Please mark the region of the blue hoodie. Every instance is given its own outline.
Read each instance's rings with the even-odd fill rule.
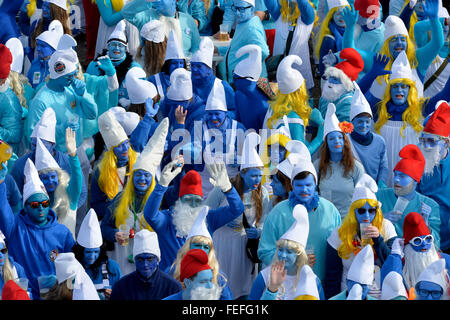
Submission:
[[[50,209],[48,215],[48,223],[44,226],[40,227],[33,223],[23,209],[17,214],[13,213],[7,201],[6,191],[6,187],[5,183],[0,183],[0,229],[5,236],[8,245],[9,253],[14,259],[18,263],[22,266],[28,279],[32,294],[35,299],[40,296],[37,277],[44,275],[55,274],[55,267],[53,261],[57,254],[65,252],[71,252],[73,246],[75,242],[69,229],[56,221],[56,213]]]

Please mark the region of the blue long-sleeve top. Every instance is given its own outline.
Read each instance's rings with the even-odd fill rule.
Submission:
[[[83,177],[81,166],[80,162],[77,155],[73,156],[75,157],[69,156],[69,162],[71,167],[71,171],[70,180],[68,185],[66,191],[69,197],[70,203],[70,209],[75,210],[77,209],[80,196],[82,191]]]
[[[194,125],[194,121],[201,121],[203,118],[205,110],[205,105],[206,101],[203,100],[198,96],[194,94],[192,99],[184,110],[187,110],[187,115],[185,121],[184,128],[191,132]],[[166,116],[169,118],[170,127],[169,128],[169,132],[173,132],[173,130],[179,129],[181,126],[176,122],[175,114],[176,106],[172,106],[170,110],[166,103],[168,101],[165,99],[161,102],[160,107],[163,110],[164,117]],[[165,112],[169,113],[166,115],[164,114]]]
[[[6,1],[3,1],[0,7],[0,21],[2,21],[2,28],[0,28],[0,43],[6,43],[10,38],[19,37],[20,35],[20,31],[18,26],[16,22],[16,17],[21,7],[24,0],[10,0]]]
[[[148,141],[152,136],[156,129],[158,124],[153,118],[146,114],[131,134],[129,141],[132,148],[137,152],[141,153]]]
[[[109,27],[114,26],[123,19],[122,12],[123,11],[117,11],[119,12],[114,11],[111,1],[107,0],[109,1],[96,1],[97,6],[102,19],[103,19],[104,23]]]
[[[108,211],[108,207],[112,200],[108,198],[106,194],[101,190],[98,184],[98,180],[100,175],[100,172],[98,168],[96,168],[93,173],[91,178],[90,193],[90,207],[94,209],[96,213],[99,220],[103,219]]]
[[[118,282],[122,276],[122,274],[119,265],[116,261],[112,259],[108,259],[107,262],[107,266],[109,286],[112,288],[116,282]],[[99,285],[103,284],[102,264],[94,269],[90,268],[92,267],[85,268],[86,273],[88,274],[94,284],[95,285]]]
[[[180,238],[176,236],[176,230],[172,220],[173,208],[160,211],[159,209],[162,199],[167,188],[157,184],[149,198],[144,209],[144,217],[153,230],[157,233],[161,254],[160,268],[165,269],[172,264],[176,257],[178,250],[182,247],[187,238]],[[229,192],[225,193],[229,206],[226,206],[209,210],[206,220],[209,233],[212,234],[219,228],[241,215],[244,211],[244,206],[238,193],[233,187]]]
[[[42,275],[55,274],[55,267],[52,259],[56,258],[56,254],[67,252],[71,252],[72,248],[75,243],[71,233],[67,227],[57,222],[56,212],[49,208],[48,218],[48,222],[45,226],[40,227],[33,223],[23,208],[18,214],[14,214],[8,203],[6,195],[6,183],[0,183],[0,229],[5,236],[8,246],[9,254],[24,268],[33,297],[39,297],[39,290],[37,277]]]
[[[42,83],[43,83],[49,74],[48,60],[42,60],[38,58],[37,58],[32,61],[32,62],[27,74],[27,77],[31,86],[35,89]]]
[[[265,116],[269,107],[268,98],[254,82],[246,79],[236,83],[235,99],[236,117],[236,121],[242,123],[246,129],[253,129],[257,132],[263,128]],[[241,84],[246,84],[246,86],[241,86]],[[248,108],[251,104],[252,108]]]
[[[13,212],[15,213],[19,212],[22,207],[22,194],[18,188],[16,183],[14,179],[11,174],[8,173],[5,177],[6,189],[8,202]]]
[[[170,75],[164,72],[160,72],[160,73],[153,75],[148,78],[148,82],[149,81],[154,84],[157,89],[159,94],[161,97],[161,99],[163,95],[166,96],[167,90],[170,85]],[[160,80],[162,93],[161,93],[159,87],[158,89],[158,84],[156,80],[156,77],[158,76]]]
[[[183,12],[188,14],[198,22],[198,30],[200,30],[204,29],[208,22],[206,9],[203,0],[178,0],[176,4],[177,5],[177,9],[181,12]]]
[[[0,138],[8,143],[12,147],[14,152],[18,155],[23,132],[22,107],[18,98],[14,92],[9,88],[4,92],[0,94]]]
[[[315,13],[313,8],[307,0],[297,0],[297,4],[300,11],[301,20],[304,24],[308,25],[314,22],[315,17]],[[268,11],[275,21],[279,18],[281,14],[280,9],[281,11],[281,6],[278,0],[263,0],[266,6]]]

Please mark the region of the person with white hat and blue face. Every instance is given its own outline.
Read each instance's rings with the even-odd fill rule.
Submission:
[[[415,285],[416,300],[448,300],[449,295],[448,290],[450,286],[448,280],[448,276],[446,267],[446,263],[444,259],[439,259],[428,266],[420,275]]]
[[[151,20],[142,26],[140,31],[141,43],[137,54],[135,58],[138,63],[143,67],[148,77],[149,77],[160,72],[165,60],[165,54],[168,38],[163,31],[163,23],[158,20]]]
[[[32,161],[28,159],[24,170],[25,182],[23,190],[23,208],[19,214],[14,214],[11,209],[6,198],[6,187],[4,180],[7,170],[4,163],[0,172],[0,199],[2,197],[0,209],[0,227],[11,252],[14,252],[15,261],[22,265],[29,281],[29,286],[34,299],[39,299],[39,291],[37,278],[42,275],[55,274],[55,267],[53,262],[58,254],[65,252],[70,252],[75,242],[69,229],[65,226],[57,222],[56,214],[50,207],[50,199],[44,186]],[[46,238],[46,241],[42,242],[30,241],[35,238]],[[30,254],[32,252],[40,252],[43,254],[38,255]]]
[[[181,290],[181,286],[179,282],[160,269],[159,264],[161,257],[161,253],[157,234],[146,229],[143,229],[136,234],[132,252],[136,267],[134,272],[124,276],[113,286],[110,300],[160,300]]]
[[[305,266],[309,263],[306,251],[307,242],[309,231],[308,213],[305,207],[299,204],[294,207],[293,214],[295,221],[292,225],[281,237],[277,242],[277,250],[272,263],[261,271],[253,284],[251,292],[249,296],[249,300],[293,300],[298,296],[299,276]],[[314,284],[317,295],[317,299],[324,300],[323,290],[319,279],[316,276],[316,280]]]
[[[3,234],[0,234],[0,291],[2,291],[4,286],[9,280],[13,280],[19,278],[25,278],[27,277],[24,270],[22,266],[16,262],[14,260],[11,255],[8,254],[8,248],[4,239]]]
[[[112,288],[112,287],[122,276],[120,268],[118,264],[115,260],[108,258],[106,251],[106,246],[103,241],[100,226],[95,211],[91,208],[83,219],[77,236],[76,243],[72,250],[74,253],[76,258],[84,268],[94,284],[101,300],[109,300]]]

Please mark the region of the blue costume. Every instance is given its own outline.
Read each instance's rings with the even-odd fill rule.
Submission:
[[[332,34],[328,34],[323,37],[322,44],[319,51],[319,69],[321,76],[325,71],[326,67],[323,63],[322,58],[329,53],[330,49],[335,54],[343,49],[342,45],[343,35],[346,28],[338,26],[332,19],[329,23],[329,28]]]
[[[5,182],[7,186],[6,191],[7,189],[7,196],[8,202],[13,212],[15,213],[19,212],[22,207],[22,193],[17,186],[17,185],[14,179],[11,174],[7,174],[5,177]]]
[[[12,268],[16,270],[18,279],[19,278],[26,278],[25,270],[24,269],[21,265],[14,261],[15,260],[11,257],[8,257]],[[3,275],[4,274],[0,275],[0,295],[3,290],[4,284],[5,286]]]
[[[235,119],[239,122],[243,124],[246,129],[253,129],[257,131],[263,127],[265,116],[269,107],[268,98],[257,85],[257,83],[246,79],[241,79],[235,83],[236,88],[235,95],[236,115]],[[251,104],[252,108],[248,108]]]
[[[177,10],[184,13],[189,14],[193,19],[197,20],[198,24],[198,30],[203,30],[207,26],[208,22],[207,14],[203,0],[177,0]]]
[[[94,269],[92,269],[92,266],[85,268],[86,273],[88,274],[95,286],[97,290],[106,289],[104,285],[105,276],[108,280],[108,287],[113,287],[115,283],[117,283],[122,276],[118,263],[112,259],[108,259],[107,262],[103,262],[101,265]],[[98,294],[101,295],[101,293]]]
[[[2,21],[2,26],[0,29],[0,43],[4,44],[11,38],[19,38],[20,34],[19,28],[16,22],[16,17],[21,7],[24,0],[9,0],[7,1],[3,1],[0,7],[0,21]]]
[[[13,148],[13,152],[17,154],[19,153],[19,148],[23,133],[22,111],[22,107],[18,98],[14,92],[9,88],[4,92],[0,92],[0,138],[9,144]]]
[[[177,129],[182,127],[190,131],[193,129],[195,121],[201,121],[203,118],[205,110],[205,102],[201,98],[196,95],[193,95],[192,99],[189,103],[183,110],[187,110],[187,114],[184,126],[178,124],[175,118],[175,111],[178,105],[171,100],[166,98],[160,103],[160,107],[162,112],[163,117],[168,117],[170,122],[169,133],[170,133]]]
[[[354,91],[350,91],[345,93],[339,97],[336,101],[329,101],[321,97],[319,100],[319,110],[321,113],[324,120],[329,102],[335,104],[336,108],[336,113],[335,113],[337,117],[340,122],[345,121],[350,122],[350,113],[352,100]]]

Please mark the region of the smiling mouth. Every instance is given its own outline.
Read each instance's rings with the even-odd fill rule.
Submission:
[[[338,149],[342,147],[341,145],[336,145],[335,148]]]
[[[394,49],[396,50],[394,51],[399,52],[403,51],[403,48],[399,47],[397,48]]]
[[[300,194],[301,197],[309,197],[309,194],[301,193],[303,194]]]
[[[404,97],[404,95],[399,94],[395,96],[397,97],[395,98],[399,99],[403,99]]]

